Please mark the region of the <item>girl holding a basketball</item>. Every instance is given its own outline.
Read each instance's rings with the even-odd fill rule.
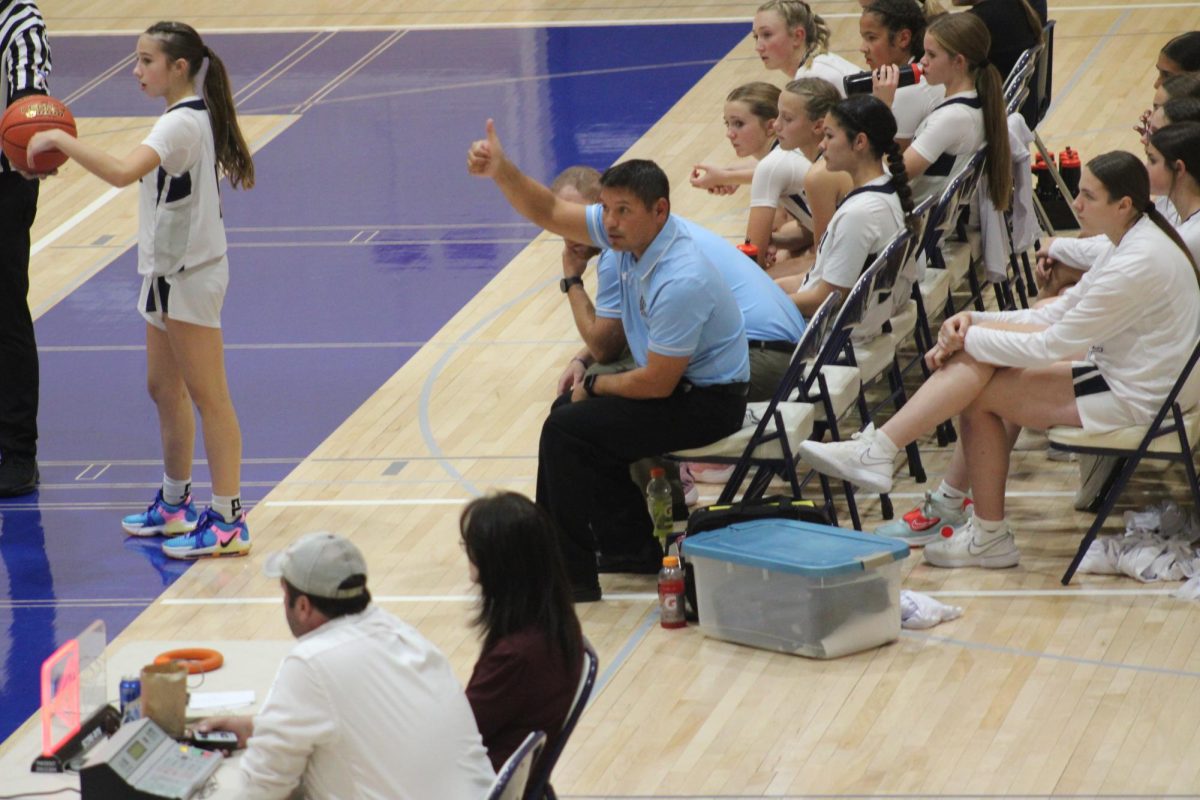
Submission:
[[[40,132],[30,139],[28,151],[31,166],[36,168],[38,155],[56,148],[102,179],[119,188],[140,181],[138,268],[143,280],[137,308],[146,321],[148,390],[158,410],[165,466],[162,488],[146,512],[125,517],[123,527],[131,536],[168,535],[162,549],[169,557],[189,559],[205,556],[242,555],[250,550],[250,537],[240,501],[241,433],[226,381],[220,314],[228,279],[226,244],[217,184],[219,169],[234,187],[252,188],[255,168],[238,124],[225,67],[190,25],[160,21],[139,37],[134,75],[148,96],[164,98],[167,108],[144,141],[123,157],[116,157],[61,131]],[[213,488],[212,506],[197,514],[190,495],[195,429],[193,402],[200,415]],[[207,61],[202,99],[195,90],[196,77]]]

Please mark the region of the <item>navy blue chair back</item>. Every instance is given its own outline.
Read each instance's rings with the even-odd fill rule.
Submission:
[[[598,655],[586,637],[583,642],[583,664],[579,685],[559,736],[552,748],[547,750],[538,766],[537,772],[530,779],[524,795],[525,800],[539,800],[556,797],[550,782],[551,773],[584,711],[595,684],[598,671]]]
[[[517,749],[501,767],[489,792],[486,800],[522,800],[533,764],[536,760],[543,746],[546,736],[544,732],[532,731]]]

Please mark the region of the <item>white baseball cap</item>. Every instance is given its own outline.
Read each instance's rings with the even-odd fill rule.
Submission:
[[[330,599],[350,599],[363,595],[366,590],[367,567],[361,552],[350,540],[329,532],[314,532],[302,536],[282,552],[277,552],[268,557],[263,572],[269,577],[283,577],[289,584],[305,594]],[[363,582],[348,587],[344,585],[349,579],[361,575]]]

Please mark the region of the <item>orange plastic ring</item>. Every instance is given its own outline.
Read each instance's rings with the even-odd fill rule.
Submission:
[[[196,674],[209,672],[220,668],[223,664],[223,655],[218,651],[205,648],[183,648],[165,652],[157,656],[154,660],[154,664],[159,665],[175,662],[181,662],[186,667],[189,674]]]

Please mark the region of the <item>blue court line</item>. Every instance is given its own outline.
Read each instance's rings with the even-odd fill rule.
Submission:
[[[461,347],[466,346],[471,336],[476,332],[492,322],[511,307],[536,295],[558,281],[551,279],[535,285],[491,311],[473,325],[456,339],[436,362],[422,384],[419,402],[419,422],[423,441],[445,471],[459,482],[462,487],[473,496],[479,496],[483,493],[449,462],[443,453],[432,428],[429,411],[433,385],[449,361]]]
[[[1106,33],[1102,35],[1084,61],[1076,68],[1071,77],[1061,91],[1056,93],[1046,114],[1042,121],[1043,126],[1060,106],[1061,102],[1068,97],[1083,77],[1091,71],[1095,62],[1117,31],[1131,15],[1131,11],[1126,9],[1110,26]]]
[[[1159,667],[1122,663],[1036,651],[920,633],[912,631],[902,631],[902,637],[919,641],[950,645],[971,649],[1029,658],[1041,659],[1120,670],[1188,678],[1200,678],[1200,672]]]
[[[601,694],[608,684],[652,628],[659,620],[658,615],[648,614],[634,631],[630,635],[611,663],[604,669],[597,681],[596,687],[592,695],[589,705]]]

